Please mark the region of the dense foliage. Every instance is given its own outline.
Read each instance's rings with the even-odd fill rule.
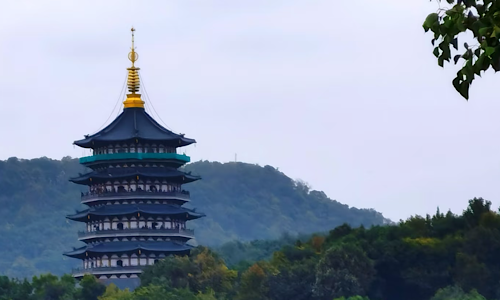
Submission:
[[[469,88],[476,76],[480,76],[482,71],[487,71],[490,67],[496,71],[500,71],[500,0],[437,0],[439,7],[437,11],[428,15],[423,25],[425,31],[432,31],[434,35],[432,42],[434,48],[433,53],[437,57],[439,66],[443,67],[445,61],[449,62],[453,58],[456,65],[460,60],[463,64],[452,83],[456,90],[465,98],[469,99]],[[459,36],[465,38],[464,48],[452,56],[452,48],[459,51]],[[473,37],[466,37],[468,32]]]
[[[323,192],[309,191],[306,185],[294,181],[272,167],[263,167],[241,163],[223,163],[197,162],[186,166],[189,170],[202,175],[203,180],[193,183],[185,187],[191,191],[193,206],[206,213],[207,217],[190,223],[189,226],[195,228],[198,243],[214,247],[233,240],[244,241],[259,239],[278,239],[285,231],[292,234],[322,232],[346,222],[356,226],[360,224],[370,225],[386,222],[382,215],[372,210],[361,210],[330,200]],[[80,245],[77,241],[77,231],[83,229],[82,225],[65,219],[66,215],[82,208],[79,203],[81,187],[68,181],[69,177],[75,176],[86,170],[74,159],[51,160],[46,158],[27,160],[11,158],[6,161],[0,161],[0,241],[0,274],[21,278],[47,272],[60,275],[69,271],[79,261],[63,257],[62,253]],[[283,244],[277,244],[267,250],[260,250],[249,256],[256,260],[266,258]],[[228,258],[236,263],[240,258],[231,259],[228,254]]]
[[[370,300],[473,300],[500,299],[500,215],[491,209],[491,203],[480,198],[473,198],[462,215],[455,215],[450,212],[444,214],[438,211],[435,215],[423,217],[416,216],[396,225],[353,228],[346,224],[335,228],[325,235],[314,235],[303,241],[298,240],[276,251],[269,260],[261,260],[236,269],[228,268],[224,260],[216,253],[205,247],[197,247],[190,257],[169,257],[146,269],[141,278],[141,286],[134,291],[120,290],[111,284],[106,289],[87,276],[77,288],[73,286],[72,279],[67,276],[59,278],[48,275],[33,278],[33,282],[10,280],[6,277],[0,278],[0,299],[32,299],[153,300],[157,299],[222,300]],[[270,248],[268,243],[254,243],[254,247]]]

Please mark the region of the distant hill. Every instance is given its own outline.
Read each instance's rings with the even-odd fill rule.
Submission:
[[[202,161],[188,164],[186,169],[202,176],[203,180],[187,185],[186,188],[191,191],[192,205],[208,216],[190,223],[190,227],[194,228],[198,244],[217,246],[233,240],[244,241],[268,239],[277,239],[285,233],[291,234],[325,232],[343,223],[348,223],[354,226],[380,224],[388,222],[381,214],[371,209],[363,209],[351,208],[327,197],[323,192],[309,190],[305,184],[293,180],[271,166],[261,166],[242,163],[224,163]],[[77,231],[83,229],[83,225],[65,220],[65,215],[74,213],[75,209],[81,209],[79,194],[84,188],[68,182],[68,178],[84,171],[76,159],[66,158],[55,160],[44,158],[28,160],[12,158],[0,162],[0,274],[16,277],[30,276],[44,272],[60,274],[69,272],[72,266],[78,265],[78,261],[63,257],[62,252],[70,250],[72,246],[79,246],[77,239]]]

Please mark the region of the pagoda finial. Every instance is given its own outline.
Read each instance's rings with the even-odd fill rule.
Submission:
[[[132,44],[131,51],[128,56],[129,60],[132,62],[132,66],[129,68],[127,68],[128,72],[128,78],[127,83],[129,94],[127,94],[127,98],[124,102],[124,108],[130,108],[135,107],[144,108],[144,101],[142,101],[140,93],[138,94],[140,86],[140,81],[138,71],[141,69],[134,66],[139,57],[135,51],[134,40],[134,34],[135,30],[132,26],[131,30],[132,36]]]

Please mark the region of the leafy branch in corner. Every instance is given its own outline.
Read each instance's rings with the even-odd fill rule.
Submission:
[[[465,99],[469,100],[469,89],[476,75],[481,77],[481,71],[485,71],[492,67],[496,72],[500,71],[500,0],[445,0],[451,7],[445,9],[440,7],[436,12],[428,15],[423,25],[425,32],[431,31],[434,35],[432,42],[434,48],[433,53],[438,60],[438,65],[443,67],[445,61],[450,62],[452,58],[451,47],[459,52],[459,34],[471,32],[477,45],[471,47],[466,43],[464,43],[464,52],[453,57],[453,60],[456,65],[460,60],[463,60],[462,68],[457,72],[457,76],[452,81],[454,87]],[[444,0],[437,0],[439,4]]]

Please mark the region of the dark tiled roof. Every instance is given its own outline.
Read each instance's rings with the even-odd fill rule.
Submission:
[[[86,252],[91,253],[100,254],[113,253],[120,254],[118,253],[134,252],[138,250],[145,252],[155,252],[172,253],[187,252],[194,247],[187,244],[183,244],[170,241],[158,242],[129,241],[131,242],[106,242],[95,245],[89,245],[64,253],[65,256],[77,258],[84,258]]]
[[[160,125],[142,108],[126,108],[113,122],[103,129],[92,135],[85,136],[85,138],[74,142],[75,145],[86,148],[90,148],[99,144],[104,144],[114,142],[128,141],[137,139],[144,142],[156,142],[174,146],[185,146],[197,142],[193,139],[187,138],[182,135],[176,134]]]
[[[192,182],[200,179],[200,177],[189,174],[174,168],[156,167],[126,167],[122,168],[109,168],[102,170],[94,171],[78,176],[69,180],[78,184],[89,184],[91,179],[105,179],[103,180],[119,178],[130,178],[138,176],[144,178],[166,178],[184,183]]]
[[[120,204],[116,205],[106,205],[95,207],[76,213],[76,214],[67,216],[68,219],[79,221],[85,221],[88,219],[87,215],[94,216],[116,216],[133,215],[139,213],[146,215],[167,215],[171,216],[180,215],[186,215],[188,220],[196,219],[205,216],[205,214],[197,212],[193,210],[178,206],[162,204]]]

